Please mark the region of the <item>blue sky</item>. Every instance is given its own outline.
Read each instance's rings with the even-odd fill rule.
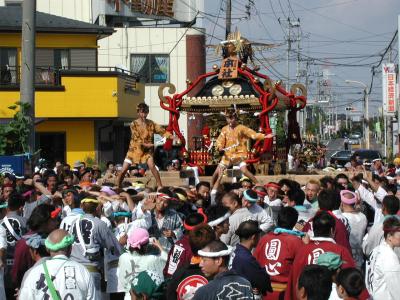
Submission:
[[[397,28],[397,17],[400,12],[400,0],[335,0],[327,1],[305,0],[232,0],[232,28],[237,29],[249,40],[266,43],[282,44],[271,50],[256,51],[256,63],[269,69],[265,72],[275,79],[285,79],[287,73],[286,68],[286,51],[287,19],[294,21],[300,18],[301,52],[300,70],[305,70],[308,59],[310,79],[309,99],[315,99],[316,83],[323,69],[328,70],[331,89],[336,97],[335,104],[341,112],[347,104],[362,98],[362,87],[346,85],[345,79],[361,81],[368,85],[371,81],[371,66],[377,63],[380,59],[380,55],[389,44]],[[225,0],[205,0],[204,19],[206,27],[208,44],[215,44],[224,37],[225,17]],[[378,73],[374,80],[374,87],[370,96],[370,114],[376,113],[381,105],[381,77]],[[297,52],[297,43],[293,43],[294,50],[290,55],[290,74],[291,82],[295,83]],[[398,63],[398,44],[396,41],[391,57]],[[208,52],[208,61],[215,61],[217,57],[210,48]],[[362,110],[362,101],[352,103],[356,109]],[[250,17],[246,17],[246,5],[250,5]],[[297,33],[297,29],[293,29],[292,33]],[[305,82],[304,76],[300,81]],[[326,66],[326,62],[331,66]]]

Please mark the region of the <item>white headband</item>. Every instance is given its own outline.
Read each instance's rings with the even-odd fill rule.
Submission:
[[[202,257],[209,257],[213,258],[217,257],[228,256],[232,253],[233,249],[231,246],[227,246],[228,248],[227,250],[223,250],[218,252],[211,252],[200,250],[198,251],[198,255]]]
[[[211,228],[212,227],[216,226],[220,224],[230,217],[231,214],[228,211],[225,215],[210,222],[208,222],[208,224]]]

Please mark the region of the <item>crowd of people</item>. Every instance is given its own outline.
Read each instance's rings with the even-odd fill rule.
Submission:
[[[109,182],[118,175],[111,162],[103,173],[97,168],[88,168],[78,161],[72,170],[69,165],[59,165],[54,169],[42,169],[29,178],[5,174],[1,188],[0,213],[0,252],[2,264],[1,283],[6,289],[0,288],[1,299],[262,299],[396,299],[400,292],[400,224],[397,185],[377,171],[350,174],[350,178],[345,174],[308,181],[305,186],[288,179],[256,185],[246,176],[235,183],[223,182],[224,171],[219,172],[213,186],[203,180],[195,186],[160,187],[156,190],[133,180],[122,181],[121,188]]]
[[[258,133],[238,123],[237,113],[226,112],[227,123],[218,139],[217,148],[225,153],[210,182],[200,180],[196,173],[195,185],[164,186],[153,158],[153,138],[155,131],[170,140],[171,134],[147,118],[148,106],[141,103],[138,107],[139,118],[131,123],[132,138],[124,163],[116,168],[114,162],[108,162],[106,170],[77,161],[73,166],[59,162],[53,168],[39,167],[31,177],[18,177],[6,173],[1,184],[0,208],[0,299],[44,299],[63,300],[86,299],[175,299],[182,300],[293,299],[362,299],[395,300],[400,293],[400,221],[399,217],[400,169],[385,169],[381,161],[375,161],[372,170],[355,169],[350,173],[324,177],[318,180],[311,179],[303,186],[297,181],[286,179],[262,184],[247,168],[244,144],[250,139],[270,142],[271,136]],[[135,179],[137,175],[143,175],[146,168],[155,176],[157,187],[153,188]],[[224,178],[227,169],[233,167],[240,169],[243,175],[234,182],[228,182]]]

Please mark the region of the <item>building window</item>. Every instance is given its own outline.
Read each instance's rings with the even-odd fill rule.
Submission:
[[[17,80],[17,49],[15,48],[0,48],[0,84],[15,84]]]
[[[54,65],[55,69],[66,69],[66,70],[70,68],[70,50],[68,49],[55,49],[54,52]]]
[[[140,81],[147,83],[164,83],[169,81],[169,55],[165,54],[131,54],[131,71],[139,75],[141,77]]]

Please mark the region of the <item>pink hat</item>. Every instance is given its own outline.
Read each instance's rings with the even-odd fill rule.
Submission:
[[[340,192],[341,202],[343,202],[345,204],[352,205],[356,203],[357,199],[357,195],[353,192],[349,190],[343,190],[341,191]],[[348,198],[344,196],[346,194],[350,194],[354,197],[351,198]]]
[[[148,243],[149,239],[149,234],[147,230],[142,228],[137,228],[133,230],[129,236],[127,242],[127,244],[129,247],[136,248],[140,249],[141,245]]]
[[[113,196],[117,194],[117,193],[108,186],[102,186],[101,190],[100,191],[105,193],[109,196]]]

